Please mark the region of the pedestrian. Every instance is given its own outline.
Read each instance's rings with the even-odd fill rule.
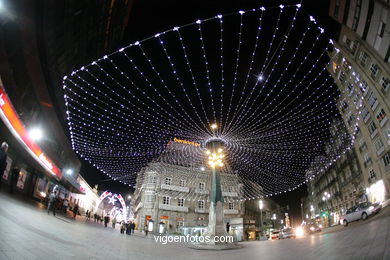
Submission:
[[[53,191],[50,193],[49,198],[47,210],[48,215],[50,213],[50,209],[52,209],[53,213],[53,216],[55,216],[55,207],[56,197],[56,193],[53,188]]]
[[[145,235],[146,237],[148,234],[148,228],[147,223],[144,227]]]
[[[121,222],[120,233],[123,234],[125,233],[125,222],[123,221]]]
[[[9,193],[11,193],[12,195],[14,187],[16,186],[19,178],[19,172],[20,172],[19,168],[15,167],[11,170],[10,180]]]
[[[133,222],[131,222],[131,228],[130,229],[131,233],[135,234],[134,233],[135,227],[135,223]]]
[[[104,218],[104,224],[106,228],[109,222],[109,220],[110,220],[108,215],[107,214]]]
[[[5,142],[4,141],[1,145],[0,150],[0,187],[1,185],[1,180],[5,171],[7,164],[7,158],[8,144]]]
[[[131,235],[131,228],[130,230],[131,226],[129,222],[127,223],[126,224],[126,233],[127,235]]]
[[[69,204],[67,199],[66,198],[63,202],[63,211],[66,215],[68,207]]]
[[[227,233],[229,233],[230,229],[230,223],[228,222],[227,221],[226,228]]]
[[[87,209],[86,213],[85,218],[86,216],[86,220],[88,220],[89,209],[88,211]]]
[[[76,216],[78,212],[79,208],[78,204],[76,204],[73,208],[73,218],[76,219]]]
[[[114,217],[112,221],[112,228],[115,229],[116,223],[116,218]]]

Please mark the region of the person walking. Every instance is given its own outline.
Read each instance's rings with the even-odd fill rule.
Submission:
[[[226,228],[227,233],[229,233],[230,229],[230,223],[228,222],[227,221]]]
[[[49,214],[51,209],[52,209],[53,213],[53,216],[55,216],[55,207],[56,197],[56,193],[54,190],[50,193],[49,198],[47,210],[48,215]]]
[[[110,220],[108,215],[107,214],[104,218],[104,224],[106,228],[109,222],[109,220]]]
[[[1,186],[1,180],[2,178],[7,165],[7,158],[8,144],[5,142],[4,141],[1,145],[0,150],[0,188]]]
[[[148,236],[148,228],[147,223],[144,227],[145,235],[146,236]]]
[[[123,220],[121,223],[120,233],[123,234],[125,233],[125,227],[126,229],[125,224],[125,223]]]
[[[131,222],[131,228],[130,229],[131,233],[135,234],[134,233],[135,227],[135,223],[133,222]]]
[[[112,228],[115,229],[116,223],[116,218],[114,217],[112,221]]]
[[[76,219],[76,215],[78,214],[79,207],[77,203],[73,208],[73,218]]]
[[[63,211],[66,215],[67,211],[69,204],[67,199],[64,199],[63,204]]]
[[[86,220],[88,220],[89,210],[88,211],[87,209],[86,214],[85,216]]]

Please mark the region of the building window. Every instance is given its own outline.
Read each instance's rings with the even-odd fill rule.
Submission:
[[[347,86],[349,93],[349,95],[353,95],[352,94],[354,90],[354,87],[352,83],[348,82],[347,81]]]
[[[229,202],[228,206],[230,210],[233,210],[234,208],[234,203],[233,202]]]
[[[181,179],[180,181],[180,185],[181,187],[185,187],[186,185],[186,180],[185,179]]]
[[[371,74],[371,78],[376,79],[379,74],[379,68],[377,64],[373,63],[372,63],[370,67]]]
[[[233,192],[234,190],[232,186],[229,186],[228,188],[228,192]]]
[[[153,195],[146,195],[145,197],[145,201],[148,202],[153,202]]]
[[[359,58],[360,60],[360,64],[364,67],[366,67],[367,63],[368,65],[369,58],[368,54],[366,52],[362,51],[360,54]]]
[[[384,145],[380,137],[376,138],[374,141],[374,145],[376,149],[376,151],[378,155],[382,153],[384,150]]]
[[[168,205],[170,205],[170,199],[172,199],[168,196],[164,196],[163,199],[163,204]]]
[[[183,221],[177,221],[176,224],[176,229],[179,230],[181,226],[182,228],[184,225]]]
[[[377,119],[380,124],[381,127],[383,127],[383,126],[387,121],[388,120],[385,112],[381,107],[379,110],[379,111],[376,116]]]
[[[368,126],[368,129],[371,135],[372,138],[375,134],[376,131],[377,133],[377,128],[374,122],[375,121],[371,121]]]
[[[385,167],[386,167],[387,170],[389,166],[390,168],[390,152],[388,152],[382,159],[383,162]]]
[[[178,206],[183,207],[184,207],[184,198],[179,198],[178,201]]]
[[[373,109],[371,110],[375,110],[376,106],[377,108],[377,103],[378,105],[376,94],[375,96],[374,92],[371,92],[370,96],[369,94],[368,102],[370,106]]]
[[[388,88],[389,90],[390,83],[390,79],[386,77],[383,76],[380,81],[380,85],[381,85],[383,91],[386,92],[387,92]]]
[[[366,121],[367,123],[368,118],[369,120],[370,114],[368,110],[365,106],[363,106],[362,111],[362,117],[365,123]]]
[[[149,184],[155,184],[156,182],[156,176],[149,176],[148,181]]]
[[[336,0],[335,2],[335,6],[334,10],[333,15],[334,18],[338,19],[339,12],[340,6],[340,0]]]
[[[372,179],[376,177],[376,174],[374,169],[370,169],[369,174],[369,179]]]
[[[362,2],[361,0],[357,0],[356,3],[354,15],[352,26],[352,28],[355,32],[356,31],[358,26],[359,20],[361,9]]]
[[[364,95],[366,95],[369,89],[368,83],[364,80],[363,79],[359,85],[359,87],[361,91]]]
[[[172,183],[172,178],[170,177],[166,177],[165,180],[165,184],[167,185],[171,185]]]
[[[205,204],[204,200],[199,200],[198,203],[198,209],[204,209],[205,208]]]
[[[205,188],[205,183],[204,182],[200,182],[199,185],[199,190],[204,190]]]

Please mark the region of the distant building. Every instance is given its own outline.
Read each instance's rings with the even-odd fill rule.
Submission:
[[[339,102],[341,112],[346,125],[351,126],[358,123],[358,132],[356,133],[355,150],[363,177],[361,185],[366,192],[370,201],[375,202],[382,201],[389,198],[390,184],[390,125],[388,118],[390,107],[390,34],[389,28],[390,20],[390,8],[389,1],[369,0],[331,0],[329,15],[340,24],[340,33],[334,44],[335,48],[330,54],[331,59],[328,69],[343,95]],[[350,197],[352,193],[342,194]]]
[[[136,221],[141,231],[149,222],[153,222],[153,231],[158,232],[162,224],[165,232],[169,233],[180,232],[180,227],[207,227],[208,223],[209,200],[211,180],[211,174],[210,170],[201,166],[201,163],[195,161],[190,157],[181,157],[180,165],[171,161],[168,157],[174,153],[182,151],[181,147],[190,145],[179,143],[170,143],[164,153],[157,159],[146,166],[138,175],[136,185],[136,189],[132,199],[133,210],[136,217]],[[224,218],[225,223],[232,221],[242,228],[242,219],[244,212],[244,204],[241,200],[243,188],[238,176],[234,174],[221,173],[221,179],[222,193],[224,197]],[[234,232],[235,226],[231,224],[232,232]],[[173,161],[178,156],[172,156]],[[192,149],[200,149],[195,147]]]

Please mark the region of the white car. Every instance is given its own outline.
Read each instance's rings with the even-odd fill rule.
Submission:
[[[366,220],[369,216],[373,214],[374,208],[372,204],[365,202],[351,208],[347,210],[346,214],[340,218],[340,223],[346,226],[351,222],[359,220]]]

